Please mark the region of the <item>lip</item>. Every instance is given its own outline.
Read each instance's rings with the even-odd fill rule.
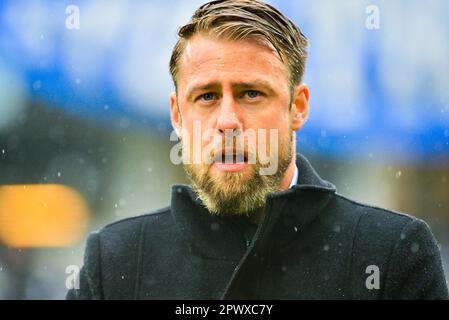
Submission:
[[[238,172],[242,171],[246,168],[248,164],[244,162],[240,162],[236,163],[214,163],[213,165],[217,170],[225,172]]]
[[[225,172],[239,172],[245,169],[247,165],[246,158],[243,151],[237,151],[233,149],[225,149],[220,151],[215,154],[214,164],[213,165],[217,170]]]

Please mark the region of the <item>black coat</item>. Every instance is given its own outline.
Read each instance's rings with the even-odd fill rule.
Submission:
[[[150,214],[122,220],[109,225],[88,237],[84,265],[80,273],[80,290],[69,290],[66,298],[73,299],[305,299],[448,299],[448,293],[437,243],[426,222],[413,217],[358,203],[337,194],[334,185],[321,179],[303,156],[298,155],[297,164],[299,171],[298,184],[291,189],[267,196],[265,219],[259,226],[254,225],[245,217],[219,217],[210,215],[188,186],[173,186],[171,206]]]

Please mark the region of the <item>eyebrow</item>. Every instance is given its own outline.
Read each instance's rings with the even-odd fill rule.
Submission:
[[[188,90],[187,95],[187,99],[190,100],[191,100],[193,96],[196,92],[200,92],[209,90],[216,89],[220,87],[220,84],[217,82],[211,82],[213,83],[209,83],[202,85],[194,86]]]
[[[232,87],[236,89],[248,89],[263,88],[269,92],[269,93],[273,93],[274,91],[270,83],[266,81],[262,80],[257,80],[253,82],[244,82],[232,84]]]
[[[233,89],[253,89],[262,87],[270,94],[274,92],[274,91],[271,85],[268,81],[261,80],[257,80],[252,82],[240,82],[232,83],[231,85]],[[191,100],[195,93],[200,92],[211,90],[216,90],[222,87],[219,82],[212,82],[201,85],[194,86],[188,90],[187,97],[188,100]]]

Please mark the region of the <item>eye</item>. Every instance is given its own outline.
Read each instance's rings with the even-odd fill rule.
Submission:
[[[204,101],[211,101],[215,99],[216,99],[217,95],[214,93],[210,92],[208,93],[203,94],[197,99]]]
[[[245,94],[248,98],[253,99],[257,98],[262,95],[262,93],[256,90],[249,90],[245,92]]]

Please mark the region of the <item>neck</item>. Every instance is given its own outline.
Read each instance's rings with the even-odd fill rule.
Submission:
[[[288,189],[294,176],[296,163],[296,133],[294,130],[291,137],[291,148],[292,158],[290,163],[279,186],[279,190],[282,191]]]
[[[279,186],[279,190],[282,191],[288,189],[292,181],[294,175],[296,162],[296,154],[293,154],[292,159],[292,160],[289,165]]]

